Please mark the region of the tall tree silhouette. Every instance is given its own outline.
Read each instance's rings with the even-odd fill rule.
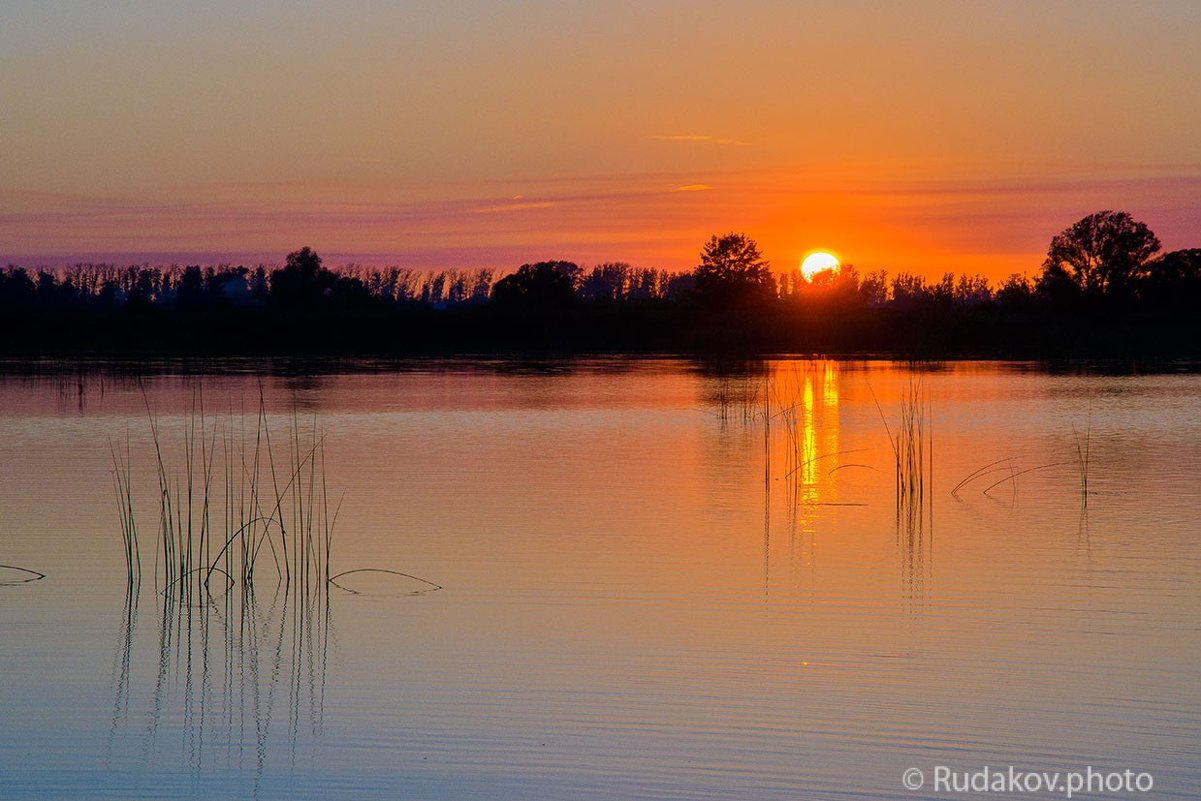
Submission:
[[[516,272],[497,281],[493,289],[493,299],[500,304],[547,308],[570,305],[575,299],[575,293],[581,270],[575,263],[564,261],[548,261],[522,265]]]
[[[1174,307],[1194,314],[1201,309],[1201,248],[1168,252],[1150,262],[1147,266],[1147,276],[1142,280],[1141,293],[1143,299],[1158,306]]]
[[[775,295],[775,281],[770,269],[770,264],[762,255],[756,242],[744,233],[732,232],[721,236],[714,236],[703,246],[700,256],[700,263],[695,270],[695,285],[699,294],[709,299],[727,299],[751,297],[767,298]]]
[[[271,272],[270,297],[272,302],[283,308],[297,308],[312,307],[324,297],[329,295],[337,278],[336,274],[322,267],[322,260],[316,252],[306,246],[287,255],[285,267]]]
[[[1087,216],[1055,236],[1050,244],[1044,266],[1044,285],[1055,285],[1062,282],[1055,273],[1066,275],[1086,294],[1124,294],[1130,291],[1135,283],[1146,276],[1148,260],[1161,249],[1159,240],[1144,223],[1134,220],[1128,212],[1105,210]]]

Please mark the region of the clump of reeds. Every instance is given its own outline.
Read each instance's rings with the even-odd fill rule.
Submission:
[[[920,381],[911,379],[901,394],[898,425],[894,432],[872,390],[872,396],[889,439],[894,458],[897,544],[901,551],[903,588],[910,599],[917,600],[923,597],[933,542],[933,432],[931,402]]]
[[[325,436],[316,419],[303,422],[295,412],[286,425],[269,420],[261,390],[257,413],[206,414],[199,390],[178,424],[166,425],[146,400],[153,454],[141,484],[158,484],[158,536],[152,547],[140,546],[134,487],[136,479],[129,439],[110,445],[127,580],[121,643],[115,660],[112,740],[129,709],[131,660],[144,558],[156,589],[159,612],[159,659],[148,735],[153,746],[163,706],[177,686],[184,702],[181,718],[187,750],[198,762],[206,751],[195,746],[209,726],[226,743],[240,742],[242,714],[253,715],[261,770],[276,698],[276,685],[287,684],[288,729],[293,756],[306,698],[314,734],[323,726],[324,681],[330,639],[331,587],[354,595],[363,591],[339,582],[359,574],[379,574],[404,588],[397,594],[414,595],[441,589],[439,585],[409,574],[375,567],[336,572],[331,569],[335,528],[341,503],[332,502],[326,471]]]
[[[155,588],[182,604],[191,605],[208,597],[215,574],[219,574],[223,583],[245,595],[252,593],[259,565],[268,562],[280,584],[302,596],[325,591],[329,582],[333,539],[338,510],[330,501],[325,468],[324,436],[315,420],[306,428],[294,414],[282,448],[278,432],[272,433],[262,397],[253,430],[247,428],[244,415],[208,416],[203,409],[202,397],[197,392],[183,419],[178,461],[172,461],[168,437],[147,399],[147,411],[154,451],[154,470],[157,481],[159,530],[154,559]],[[142,557],[133,500],[133,472],[127,438],[124,451],[113,444],[114,478],[128,585],[136,590],[142,578]]]
[[[932,484],[933,464],[933,439],[932,418],[930,401],[919,380],[912,380],[901,395],[899,424],[894,432],[877,400],[876,405],[890,442],[894,457],[895,490],[898,514],[919,512]]]

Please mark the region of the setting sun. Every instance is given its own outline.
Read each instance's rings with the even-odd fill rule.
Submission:
[[[815,274],[825,271],[837,269],[840,265],[839,259],[831,253],[826,251],[814,251],[807,255],[801,263],[800,268],[802,274],[806,280],[811,280]]]

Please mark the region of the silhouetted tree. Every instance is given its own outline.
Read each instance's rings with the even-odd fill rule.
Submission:
[[[35,350],[43,344],[101,343],[118,350],[134,340],[165,348],[266,348],[407,347],[409,341],[456,347],[543,345],[595,348],[778,349],[888,349],[916,353],[1198,353],[1201,333],[1201,248],[1156,255],[1159,243],[1148,229],[1123,213],[1099,212],[1055,236],[1037,282],[1016,274],[997,286],[978,276],[946,274],[932,281],[915,274],[858,273],[849,264],[806,280],[793,270],[776,278],[754,242],[739,232],[709,239],[694,270],[681,274],[608,262],[585,271],[565,260],[527,264],[495,283],[492,271],[380,269],[351,265],[330,271],[309,247],[290,253],[283,268],[77,264],[64,270],[0,268],[0,347]]]
[[[35,298],[36,288],[32,279],[24,268],[11,266],[0,273],[0,303],[13,310],[22,310],[27,309]]]
[[[270,298],[273,303],[285,308],[312,307],[319,299],[330,294],[337,278],[334,273],[322,267],[322,260],[316,252],[307,246],[288,254],[284,268],[272,271],[270,283]]]
[[[860,280],[858,272],[853,265],[845,264],[834,270],[822,270],[808,279],[802,276],[799,271],[787,273],[780,276],[780,296],[798,300],[810,300],[821,299],[825,301],[835,300],[843,304],[860,302]]]
[[[776,286],[768,261],[764,259],[756,242],[744,233],[732,232],[722,236],[713,236],[703,247],[700,256],[700,263],[694,271],[696,291],[708,299],[730,299],[742,297],[769,298],[775,296]]]
[[[265,266],[259,265],[250,275],[248,279],[252,297],[261,302],[265,302],[269,297],[269,280]]]
[[[888,281],[886,272],[881,270],[872,272],[865,275],[860,283],[859,290],[861,296],[868,307],[877,308],[884,306],[888,300]]]
[[[1044,264],[1043,270],[1034,285],[1035,294],[1057,311],[1066,311],[1078,308],[1084,298],[1085,290],[1064,267],[1058,264]]]
[[[250,283],[251,271],[242,265],[234,268],[227,267],[219,270],[210,269],[206,271],[204,280],[206,291],[210,297],[235,305],[245,305],[253,301]]]
[[[612,302],[625,300],[630,294],[635,277],[635,270],[628,263],[606,263],[594,267],[581,278],[579,293],[583,300],[593,302]]]
[[[200,266],[187,266],[184,271],[176,288],[176,301],[180,309],[195,309],[201,307],[206,302],[203,274]]]
[[[1190,308],[1195,312],[1201,312],[1197,305],[1201,303],[1201,249],[1188,249],[1169,252],[1148,263],[1146,273],[1140,288],[1143,298],[1155,306],[1174,306],[1180,308]]]
[[[959,276],[955,286],[954,297],[954,303],[960,306],[972,307],[991,302],[995,298],[989,281],[982,275],[969,276],[965,274]]]
[[[1118,294],[1127,292],[1136,281],[1144,277],[1148,260],[1160,249],[1160,242],[1144,223],[1136,221],[1128,213],[1105,210],[1087,216],[1054,237],[1050,243],[1043,271],[1059,270],[1072,279],[1087,294]],[[1058,281],[1058,276],[1051,276],[1051,282]]]
[[[900,273],[892,278],[890,300],[892,305],[900,307],[913,307],[930,300],[931,295],[929,287],[924,277],[910,273]]]
[[[493,290],[493,299],[500,304],[546,307],[569,305],[575,300],[576,285],[580,274],[580,267],[574,263],[565,261],[548,261],[523,265],[514,273],[502,278],[495,283]]]
[[[1034,295],[1034,287],[1024,275],[1013,273],[1006,279],[996,291],[995,296],[997,301],[1006,308],[1017,310],[1024,310],[1030,308]]]
[[[928,295],[931,300],[945,306],[951,305],[955,299],[955,277],[953,273],[945,272],[939,281],[928,287]]]

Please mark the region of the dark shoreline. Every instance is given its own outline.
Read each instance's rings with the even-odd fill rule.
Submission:
[[[734,233],[709,241],[692,273],[671,273],[614,262],[586,269],[565,260],[526,264],[499,279],[493,271],[331,270],[307,247],[288,254],[284,268],[79,265],[63,272],[0,268],[0,356],[129,358],[242,356],[436,358],[475,355],[530,357],[619,354],[667,354],[703,358],[744,359],[779,353],[881,355],[902,359],[1169,360],[1201,357],[1201,248],[1156,255],[1160,242],[1126,213],[1097,212],[1055,238],[1038,280],[1013,275],[996,287],[980,276],[946,274],[933,283],[918,275],[860,274],[850,265],[806,279],[772,273],[750,237]]]
[[[709,359],[752,359],[779,354],[817,355],[853,359],[876,357],[901,360],[1172,361],[1201,358],[1201,314],[1193,318],[1144,312],[1067,315],[1039,314],[991,314],[984,310],[858,309],[846,314],[801,316],[783,307],[714,312],[669,309],[621,310],[579,308],[557,313],[513,313],[486,306],[466,309],[422,310],[388,315],[235,313],[200,315],[168,313],[61,316],[0,316],[0,359],[135,360],[170,358],[422,359],[459,358],[558,358],[584,356],[668,356]]]

